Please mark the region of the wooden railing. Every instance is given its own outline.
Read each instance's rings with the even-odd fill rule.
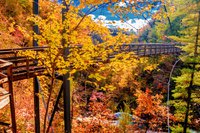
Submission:
[[[7,61],[3,60],[0,59],[0,85],[4,83],[8,82],[8,75],[6,75],[11,73],[10,70],[11,72],[12,63]],[[6,106],[9,102],[9,97],[10,93],[4,89],[5,88],[0,87],[0,109],[1,109]],[[3,74],[5,73],[2,71],[6,71],[7,74]]]
[[[169,44],[153,43],[147,43],[149,44],[143,43],[144,44],[140,43],[141,44],[132,43],[134,44],[123,45],[120,47],[120,51],[134,52],[136,55],[141,56],[148,56],[164,54],[173,54],[180,53],[181,51],[180,47],[179,49],[175,44]]]
[[[1,49],[0,52],[0,57],[2,61],[6,61],[12,63],[12,68],[11,72],[8,73],[8,71],[3,73],[7,74],[12,73],[12,81],[14,81],[31,78],[38,75],[41,75],[45,69],[43,66],[37,66],[36,60],[28,58],[28,57],[20,55],[18,55],[19,52],[28,50],[32,50],[37,52],[39,51],[43,51],[43,50],[48,47],[36,47],[38,48],[28,47],[30,48],[25,48],[7,49]],[[0,61],[0,65],[2,64]]]
[[[12,74],[9,76],[12,76],[12,81],[15,81],[23,79],[31,78],[38,75],[41,75],[45,69],[43,66],[37,66],[36,64],[36,60],[28,58],[25,56],[18,55],[19,52],[22,51],[30,50],[38,52],[40,51],[44,51],[44,50],[49,47],[26,47],[28,48],[23,48],[5,49],[1,49],[0,52],[0,72],[2,69],[3,65],[10,66],[7,68],[12,69],[12,70],[1,73],[0,74],[1,77],[5,77],[5,75],[7,75]],[[139,43],[141,44],[128,44],[121,45],[118,51],[119,52],[132,52],[137,55],[140,56],[150,56],[164,54],[172,54],[179,53],[181,52],[180,48],[176,47],[175,44],[160,44],[156,43],[144,44]],[[0,78],[0,85],[2,81],[3,83],[4,78]],[[118,53],[114,53],[112,54],[116,54]],[[110,56],[111,57],[114,55]]]
[[[11,66],[12,68],[12,63],[8,61],[0,59],[0,84],[2,84],[8,81],[8,75],[7,74],[10,74]],[[5,73],[6,70],[6,74]]]

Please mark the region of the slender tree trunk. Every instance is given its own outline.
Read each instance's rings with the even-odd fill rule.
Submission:
[[[51,100],[51,97],[54,84],[55,76],[54,78],[55,71],[54,67],[52,70],[52,74],[50,87],[48,100],[47,101],[47,105],[45,113],[44,120],[43,133],[47,132],[46,131],[46,121],[48,114],[49,104]]]
[[[187,128],[188,118],[190,108],[191,98],[191,93],[193,85],[194,74],[194,70],[191,75],[191,78],[190,85],[187,89],[188,96],[187,101],[187,105],[185,117],[184,124],[184,131],[182,132],[186,133]]]

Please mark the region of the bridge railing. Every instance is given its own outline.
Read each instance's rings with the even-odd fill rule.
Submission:
[[[11,68],[13,64],[12,62],[11,64],[11,62],[0,59],[0,85],[8,81],[8,76],[11,72]]]
[[[9,101],[10,90],[9,92],[7,91],[3,88],[2,87],[1,85],[4,83],[8,82],[9,78],[9,76],[11,73],[12,63],[4,60],[0,59],[0,109],[4,108],[9,102],[10,100]]]
[[[30,78],[35,76],[35,74],[42,74],[43,70],[44,72],[44,67],[36,65],[36,59],[31,59],[24,55],[20,54],[19,53],[23,51],[29,50],[38,52],[40,51],[44,51],[45,48],[48,48],[46,47],[27,47],[29,48],[24,48],[6,49],[1,49],[0,52],[0,58],[2,62],[8,62],[12,63],[10,67],[11,67],[11,71],[4,71],[4,74],[9,75],[9,73],[12,73],[12,79],[13,81],[20,80],[26,78]],[[2,68],[0,67],[0,69],[4,69]],[[1,61],[0,64],[2,64]]]
[[[150,56],[152,55],[167,54],[180,53],[181,51],[181,49],[174,44],[147,44],[143,43],[145,44],[125,44],[121,46],[120,47],[120,51],[127,52],[134,52],[136,55],[141,56]]]
[[[28,50],[34,51],[38,52],[43,51],[49,47],[45,46],[43,47],[28,47],[24,48],[4,49],[0,49],[0,70],[2,66],[4,63],[5,66],[5,62],[3,63],[3,61],[7,61],[8,64],[8,62],[12,63],[12,66],[13,80],[19,80],[25,78],[30,78],[34,76],[35,72],[39,72],[36,74],[40,74],[44,71],[44,67],[36,65],[36,61],[35,59],[31,59],[26,56],[24,56],[17,53]],[[164,44],[156,43],[151,43],[145,44],[147,43],[142,43],[138,44],[135,43],[131,44],[124,44],[118,47],[121,47],[115,52],[112,53],[114,54],[109,55],[109,58],[111,58],[115,55],[120,52],[132,52],[136,55],[141,56],[150,56],[162,54],[169,54],[180,53],[181,51],[181,49],[175,46],[177,45],[173,44],[169,44],[163,43]],[[81,49],[82,46],[77,46]],[[112,48],[112,47],[113,46],[109,47]]]

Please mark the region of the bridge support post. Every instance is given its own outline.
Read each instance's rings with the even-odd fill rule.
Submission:
[[[65,75],[64,73],[63,80],[63,94],[64,110],[64,123],[65,127],[64,132],[67,133],[71,133],[71,116],[70,101],[71,97],[70,99],[70,86],[69,73],[68,71]],[[62,44],[64,47],[63,55],[65,62],[67,58],[67,57],[69,54],[69,46],[64,46],[66,45],[66,41],[64,37],[62,37]],[[65,15],[68,11],[69,9],[69,5],[67,5],[65,0],[62,0],[63,7],[64,6],[66,6],[62,8],[62,21],[63,23],[66,19]],[[63,29],[63,34],[66,30],[67,29]]]
[[[39,101],[39,95],[38,97],[39,91],[39,82],[37,77],[36,76],[33,80],[34,88],[34,109],[35,125],[35,131],[36,133],[40,133],[40,116]],[[39,0],[34,0],[33,3],[33,13],[34,15],[38,15],[39,13]],[[33,27],[33,31],[37,34],[39,34],[39,29],[37,25],[34,25]],[[37,41],[33,39],[33,46],[35,47],[39,46],[38,45]],[[35,62],[36,64],[38,63],[36,62]]]
[[[71,117],[70,113],[71,115],[70,110],[71,112],[70,105],[70,82],[68,78],[69,78],[69,73],[68,73],[64,75],[63,78],[63,88],[64,86],[63,90],[64,88],[63,92],[64,108],[64,121],[65,129],[65,133],[71,133]]]
[[[35,124],[35,133],[40,133],[40,117],[39,102],[39,94],[38,96],[39,92],[39,82],[37,77],[36,76],[33,80],[34,88],[34,110]]]
[[[145,57],[146,53],[147,49],[146,51],[147,47],[145,43],[144,48],[144,55]]]
[[[12,128],[12,132],[15,133],[17,132],[16,120],[15,113],[14,96],[13,91],[13,85],[12,81],[13,83],[12,78],[12,67],[7,68],[9,69],[8,72],[8,82],[9,86],[10,100],[10,106],[11,114]]]

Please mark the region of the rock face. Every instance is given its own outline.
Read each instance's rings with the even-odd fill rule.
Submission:
[[[4,89],[0,87],[0,109],[1,109],[7,105],[8,103],[9,105],[9,92]]]

